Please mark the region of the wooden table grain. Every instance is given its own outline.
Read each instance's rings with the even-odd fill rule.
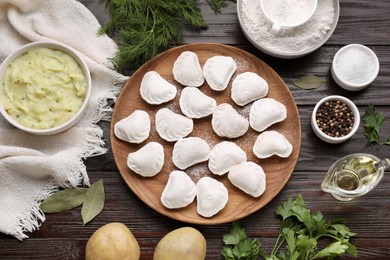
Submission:
[[[358,249],[358,259],[390,259],[390,178],[387,170],[382,181],[373,191],[351,202],[338,202],[330,195],[320,190],[320,185],[329,166],[340,157],[355,152],[366,152],[381,157],[390,157],[390,146],[369,146],[364,136],[364,128],[362,124],[355,136],[343,144],[333,145],[325,143],[318,139],[313,132],[310,125],[311,112],[316,102],[325,96],[334,94],[346,96],[356,103],[362,116],[367,105],[374,104],[377,110],[385,114],[386,121],[381,133],[383,139],[390,135],[390,2],[386,0],[340,0],[340,18],[336,29],[330,39],[319,49],[313,53],[298,59],[286,60],[271,57],[261,52],[251,45],[242,32],[238,23],[235,3],[230,1],[220,14],[214,14],[205,1],[201,0],[199,4],[209,27],[203,31],[185,30],[185,43],[214,42],[235,46],[255,55],[274,69],[287,84],[298,106],[302,130],[302,141],[299,159],[291,178],[276,198],[263,208],[240,220],[250,237],[259,238],[267,251],[271,250],[277,236],[280,221],[274,214],[275,209],[290,196],[295,197],[301,193],[312,211],[320,210],[327,219],[346,218],[348,227],[359,235],[350,240]],[[193,225],[173,220],[158,213],[147,206],[128,188],[117,169],[111,149],[106,154],[86,159],[87,170],[92,183],[103,177],[105,184],[106,198],[104,210],[91,222],[83,226],[79,208],[62,213],[50,214],[39,230],[29,234],[30,238],[22,242],[0,233],[0,259],[84,259],[86,242],[96,229],[109,222],[121,222],[127,225],[138,240],[141,250],[141,259],[152,259],[155,246],[164,235],[173,229],[185,226],[193,226],[203,233],[207,241],[207,259],[221,259],[222,237],[229,229],[230,223],[215,225]],[[378,78],[365,90],[354,93],[346,91],[337,86],[330,74],[331,59],[340,47],[352,43],[365,44],[375,51],[379,58],[381,67]],[[328,79],[324,85],[314,90],[304,90],[294,87],[290,82],[306,74],[313,74]],[[101,23],[105,23],[109,17],[98,0],[81,0],[93,12]],[[106,146],[110,149],[110,122],[101,122]]]

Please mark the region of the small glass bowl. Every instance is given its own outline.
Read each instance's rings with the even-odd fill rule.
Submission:
[[[366,88],[375,80],[379,72],[380,65],[377,55],[369,48],[360,44],[349,44],[338,50],[333,59],[331,69],[331,73],[333,78],[338,85],[343,88],[350,91],[358,91]],[[361,79],[357,80],[359,77],[363,77]]]
[[[347,140],[353,136],[356,132],[359,127],[360,123],[360,116],[359,111],[355,104],[350,100],[349,99],[342,96],[334,95],[330,96],[328,96],[320,100],[316,105],[313,110],[311,118],[311,125],[314,132],[320,139],[326,142],[334,144],[341,143]],[[319,128],[316,122],[316,115],[318,110],[321,105],[328,101],[336,101],[338,100],[344,103],[350,108],[353,113],[354,117],[354,123],[352,129],[347,135],[340,137],[333,137],[326,134]]]
[[[84,113],[87,107],[91,93],[91,79],[90,72],[85,62],[80,55],[77,54],[74,50],[67,46],[63,44],[58,43],[49,41],[37,41],[25,45],[15,51],[8,56],[7,57],[0,66],[0,82],[3,82],[4,73],[10,64],[18,57],[22,55],[28,51],[37,47],[45,47],[62,51],[66,53],[72,57],[78,62],[82,69],[86,78],[87,84],[87,91],[83,102],[77,113],[69,120],[63,124],[52,128],[44,129],[40,129],[30,128],[23,125],[9,115],[6,111],[0,101],[0,112],[7,121],[14,126],[19,129],[32,134],[41,135],[53,135],[64,131],[68,129],[74,125],[80,120]]]

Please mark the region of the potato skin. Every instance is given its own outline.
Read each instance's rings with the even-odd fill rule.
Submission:
[[[184,227],[182,228],[176,229],[170,232],[161,239],[156,248],[154,252],[154,260],[171,260],[175,259],[186,260],[204,260],[206,255],[207,246],[206,241],[203,235],[197,230],[191,227]]]
[[[114,223],[109,223],[101,227],[97,230],[93,234],[88,241],[86,247],[86,253],[85,260],[137,260],[140,258],[140,250],[139,245],[137,241],[131,232],[124,224],[120,223],[112,222]]]

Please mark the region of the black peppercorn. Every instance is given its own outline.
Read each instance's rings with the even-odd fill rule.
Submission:
[[[321,131],[328,135],[332,137],[342,137],[347,135],[351,132],[354,122],[354,116],[352,110],[343,102],[339,100],[334,100],[332,101],[328,101],[321,105],[319,107],[316,114],[316,122]]]

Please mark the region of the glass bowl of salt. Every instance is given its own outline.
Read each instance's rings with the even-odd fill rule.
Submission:
[[[376,78],[379,72],[379,67],[380,67],[378,58],[372,50],[366,46],[359,44],[349,44],[338,50],[334,57],[332,62],[331,73],[333,78],[338,85],[343,88],[350,91],[359,91],[369,86]]]

